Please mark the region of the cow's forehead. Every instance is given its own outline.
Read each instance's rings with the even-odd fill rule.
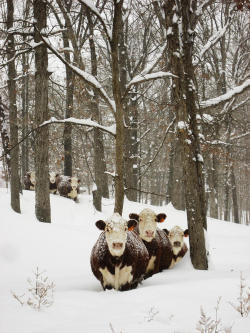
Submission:
[[[156,213],[152,210],[148,208],[144,209],[143,209],[139,215],[140,219],[141,217],[142,219],[147,217],[154,218],[156,217]]]
[[[172,235],[176,235],[179,234],[179,235],[183,234],[183,232],[182,228],[178,227],[180,226],[176,226],[174,227],[170,230],[170,234]]]
[[[106,226],[112,230],[117,231],[123,228],[127,223],[128,222],[119,215],[121,214],[115,213],[107,220],[106,221]]]

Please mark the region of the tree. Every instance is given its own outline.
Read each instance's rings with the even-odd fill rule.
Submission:
[[[176,77],[173,78],[172,91],[172,98],[177,119],[177,132],[180,143],[183,148],[183,163],[186,207],[188,224],[190,239],[190,255],[193,266],[197,269],[208,269],[208,264],[206,254],[204,232],[203,228],[207,228],[204,184],[203,173],[203,162],[200,148],[199,135],[200,130],[197,125],[197,98],[196,93],[193,60],[194,31],[196,23],[196,1],[181,1],[165,1],[164,9],[165,11],[169,59],[171,68]]]
[[[42,222],[51,222],[50,202],[49,191],[49,178],[48,155],[49,133],[48,127],[46,126],[37,130],[35,141],[35,174],[36,178],[35,197],[35,210],[37,219]],[[35,49],[35,65],[36,69],[35,78],[35,121],[37,127],[49,118],[48,108],[48,79],[49,75],[48,68],[48,60],[47,47],[43,43]],[[41,42],[41,33],[46,32],[46,21],[47,15],[46,6],[46,2],[38,0],[34,0],[33,6],[34,12],[34,41],[37,43]]]
[[[17,144],[18,142],[18,133],[16,95],[16,84],[15,80],[16,76],[15,61],[14,63],[15,55],[15,46],[14,35],[10,32],[13,27],[14,6],[12,0],[7,0],[7,25],[8,35],[7,46],[8,72],[8,82],[9,104],[10,139],[10,147],[15,146],[15,148],[10,150],[10,168],[11,176],[10,180],[11,194],[11,207],[15,212],[20,213],[20,196],[19,198],[20,183],[18,169],[19,171],[19,147]]]

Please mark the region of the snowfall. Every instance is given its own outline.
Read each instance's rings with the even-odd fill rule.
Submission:
[[[244,280],[244,293],[250,285],[250,227],[208,218],[209,271],[195,270],[192,266],[189,253],[172,269],[163,271],[144,281],[134,290],[123,292],[113,290],[103,291],[99,281],[93,276],[90,265],[90,256],[91,250],[100,233],[94,224],[97,220],[106,218],[112,215],[114,204],[113,199],[103,199],[103,213],[98,212],[93,208],[91,195],[81,194],[78,203],[56,195],[51,195],[51,207],[52,223],[41,223],[36,220],[34,212],[34,192],[25,190],[21,198],[21,214],[14,213],[10,207],[10,195],[8,190],[0,188],[0,332],[5,333],[117,333],[197,333],[197,325],[201,317],[201,306],[205,316],[212,321],[218,319],[218,332],[250,333],[250,314],[244,318],[232,305],[237,306],[240,293],[240,275]],[[53,303],[50,307],[43,307],[38,311],[27,304],[27,300],[31,296],[27,279],[34,281],[34,273],[37,267],[49,281],[55,283]],[[123,217],[127,219],[130,212],[138,213],[145,207],[150,207],[158,213],[163,212],[167,214],[167,220],[158,227],[169,228],[176,225],[187,228],[186,212],[175,210],[171,204],[160,207],[154,207],[125,200]],[[13,295],[24,303],[23,306]],[[188,245],[188,239],[184,239]]]

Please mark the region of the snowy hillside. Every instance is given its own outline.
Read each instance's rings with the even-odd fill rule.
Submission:
[[[93,209],[91,197],[82,194],[78,204],[68,199],[51,195],[52,217],[53,224],[45,224],[37,222],[34,215],[34,192],[25,191],[21,199],[22,215],[12,212],[9,205],[10,198],[5,189],[0,189],[0,268],[1,272],[0,283],[0,332],[7,333],[113,333],[154,333],[197,333],[196,326],[200,318],[200,305],[206,314],[215,320],[215,308],[218,298],[222,296],[217,316],[221,321],[220,328],[232,327],[232,333],[250,333],[250,315],[244,319],[228,302],[236,302],[239,295],[240,271],[250,287],[250,227],[209,219],[208,224],[208,234],[210,249],[210,267],[208,271],[193,270],[188,253],[174,269],[162,272],[144,281],[137,289],[126,292],[103,291],[100,284],[91,272],[89,260],[91,250],[100,232],[94,224],[97,220],[111,215],[113,208],[113,200],[105,200],[103,213],[98,213]],[[32,278],[37,266],[41,271],[45,270],[49,280],[55,282],[54,303],[51,307],[43,309],[39,312],[26,305],[22,306],[12,295],[11,290],[17,295],[29,295],[27,278]],[[176,224],[186,228],[186,216],[184,212],[175,210],[172,206],[153,207],[157,213],[163,212],[167,213],[167,220],[159,226],[169,228]],[[138,213],[145,205],[125,201],[124,215],[126,219],[129,213],[134,212]]]

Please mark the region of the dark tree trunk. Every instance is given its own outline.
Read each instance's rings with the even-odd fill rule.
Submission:
[[[36,191],[35,210],[37,219],[42,222],[51,222],[50,200],[49,193],[49,172],[48,157],[49,135],[49,131],[47,126],[45,126],[38,130],[35,139],[35,164],[36,182],[35,193]],[[35,120],[36,126],[38,126],[49,118],[48,107],[48,79],[49,75],[48,70],[48,57],[46,45],[42,45],[35,48],[35,64],[36,68],[35,81]],[[41,41],[39,32],[46,27],[46,19],[47,15],[46,10],[46,2],[38,0],[34,0],[33,4],[34,8],[34,16],[36,24],[35,27],[35,42],[37,43]]]
[[[7,122],[4,109],[4,105],[2,103],[2,98],[0,95],[0,132],[1,134],[2,146],[4,154],[4,160],[7,167],[7,174],[11,174],[10,173],[10,161],[9,142],[9,138],[7,130]],[[5,175],[7,176],[9,175]]]
[[[193,266],[197,269],[207,269],[208,265],[206,253],[204,230],[207,226],[206,219],[206,211],[203,173],[203,166],[200,151],[198,130],[196,116],[197,112],[196,105],[196,90],[194,84],[194,70],[192,61],[193,45],[193,37],[192,32],[195,28],[195,17],[193,16],[196,10],[196,2],[182,0],[178,2],[173,0],[165,2],[165,6],[166,24],[167,28],[172,27],[172,34],[168,34],[168,46],[172,72],[178,76],[178,78],[174,78],[172,94],[177,118],[177,130],[180,143],[184,150],[183,157],[183,161],[186,207],[190,241],[190,255]],[[179,31],[177,22],[173,19],[174,12],[182,21],[182,31]],[[181,38],[181,44],[178,43]]]
[[[231,164],[231,180],[232,192],[233,210],[234,222],[236,223],[240,223],[239,212],[238,202],[237,195],[237,189],[236,185],[234,169],[232,163]]]
[[[72,177],[72,125],[69,123],[65,123],[64,128],[63,138],[64,144],[64,175]],[[74,86],[74,78],[75,76],[72,71],[67,65],[66,67],[66,103],[65,118],[69,118],[72,117],[73,113],[73,106]],[[69,40],[66,32],[64,32],[63,34],[64,48],[69,47]],[[65,55],[65,59],[70,63],[71,63],[69,51],[65,51],[64,53]]]
[[[122,215],[124,199],[124,138],[124,115],[121,94],[120,76],[119,63],[119,35],[121,31],[122,27],[122,12],[123,0],[118,1],[114,5],[114,12],[113,25],[111,46],[112,68],[112,84],[113,94],[115,102],[116,108],[116,144],[115,149],[116,165],[115,188],[115,203],[114,212],[118,212],[121,216]]]
[[[101,203],[102,197],[109,198],[108,181],[108,177],[106,173],[106,164],[104,152],[103,137],[102,132],[98,129],[94,127],[94,161],[95,181],[97,189],[93,193],[93,202],[96,209],[100,212],[102,207]],[[87,8],[86,11],[89,25],[90,35],[89,41],[91,54],[91,74],[97,78],[97,61],[95,45],[93,37],[94,37],[94,27],[91,16],[90,12]],[[93,96],[89,96],[90,100],[90,106],[92,117],[97,123],[101,123],[100,111],[99,110],[99,101],[97,93],[93,91]]]
[[[16,76],[15,62],[9,60],[14,59],[15,53],[15,43],[13,34],[9,34],[7,42],[7,57],[9,62],[8,65],[8,82],[9,104],[9,111],[10,133],[10,148],[17,144],[18,140],[18,128],[17,117],[16,94],[16,83],[14,80]],[[10,180],[11,192],[11,206],[14,211],[20,213],[20,200],[19,193],[20,189],[19,168],[19,147],[18,144],[15,148],[10,151],[10,164],[11,176]],[[12,0],[7,0],[7,31],[13,27],[13,22],[14,8]]]

